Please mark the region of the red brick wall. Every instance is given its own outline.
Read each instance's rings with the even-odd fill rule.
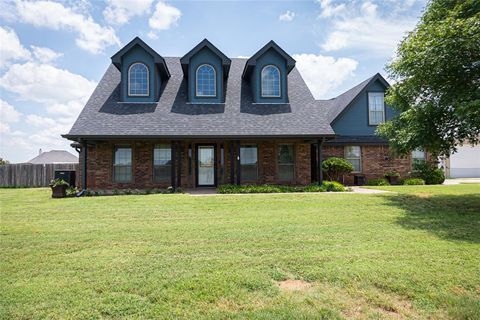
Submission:
[[[117,142],[99,142],[88,147],[87,168],[87,185],[89,189],[97,190],[110,189],[132,189],[165,188],[171,185],[171,181],[160,183],[153,181],[153,149],[155,144],[162,143],[169,143],[169,141],[119,141]],[[278,143],[294,143],[295,155],[295,178],[292,184],[305,185],[311,182],[310,157],[310,145],[301,141],[281,141],[264,140],[260,141],[246,141],[241,143],[250,144],[256,144],[258,148],[258,184],[278,184],[276,160]],[[195,163],[196,159],[195,148],[196,143],[211,143],[217,145],[217,180],[219,185],[231,182],[230,171],[231,164],[230,157],[231,141],[206,141],[202,142],[182,141],[179,146],[181,154],[181,188],[193,188],[195,184]],[[113,181],[113,154],[115,145],[130,145],[132,149],[132,181],[128,183],[118,183]],[[224,166],[222,175],[221,160],[221,145],[223,145],[224,153]],[[82,186],[82,168],[76,181]],[[189,173],[189,146],[191,146],[191,169]],[[236,145],[234,143],[234,159],[238,157]],[[237,173],[235,169],[235,182]]]
[[[104,189],[132,189],[165,188],[171,185],[171,181],[160,183],[153,181],[153,148],[156,143],[169,143],[169,141],[120,141],[118,142],[97,142],[95,146],[91,145],[88,149],[88,168],[87,185],[89,189],[99,190]],[[295,155],[295,178],[292,184],[299,185],[305,185],[311,183],[310,145],[302,141],[271,140],[247,141],[241,143],[258,145],[258,184],[273,184],[280,183],[277,179],[277,147],[279,143],[294,143]],[[379,178],[389,171],[398,171],[403,178],[411,171],[411,157],[398,157],[392,155],[388,146],[374,145],[361,146],[362,154],[362,172],[367,179]],[[117,183],[113,181],[113,155],[114,145],[127,144],[132,145],[132,172],[133,178],[131,183]],[[182,141],[179,146],[181,154],[181,188],[193,188],[195,184],[195,163],[196,159],[195,148],[196,141]],[[217,180],[219,185],[230,182],[230,141],[206,141],[202,143],[217,143]],[[344,146],[324,146],[323,153],[324,159],[332,156],[344,158]],[[78,171],[77,184],[81,188],[82,180],[82,174],[83,154],[80,154],[80,170]],[[223,175],[221,168],[221,153],[220,146],[224,146],[224,162]],[[345,176],[344,184],[353,184],[353,174]],[[189,146],[191,146],[191,170],[189,174]],[[237,156],[237,149],[234,143],[234,160]]]
[[[370,179],[379,178],[383,177],[386,172],[391,171],[396,171],[403,177],[408,176],[411,171],[412,165],[411,156],[401,157],[393,155],[389,147],[385,145],[365,145],[361,147],[361,154],[362,170],[361,174],[364,174],[367,180]],[[325,146],[323,150],[325,159],[329,157],[337,157],[344,158],[344,146]],[[353,174],[345,176],[344,184],[353,184]]]

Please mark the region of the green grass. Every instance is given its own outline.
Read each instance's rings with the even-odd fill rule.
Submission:
[[[0,315],[2,319],[189,318],[201,319],[236,318],[250,319],[355,318],[429,318],[480,319],[480,185],[454,185],[450,186],[417,186],[381,187],[401,192],[382,194],[293,194],[201,196],[175,195],[122,196],[51,199],[49,189],[0,189],[1,213]],[[281,291],[276,282],[288,279],[298,279],[311,283],[310,287],[297,291]]]

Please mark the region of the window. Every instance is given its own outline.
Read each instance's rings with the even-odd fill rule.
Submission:
[[[155,145],[154,150],[154,181],[159,182],[170,181],[171,177],[171,164],[172,166],[171,157],[171,146],[168,144],[158,144],[160,145]]]
[[[352,164],[354,168],[354,172],[361,172],[361,147],[359,146],[346,146],[345,149],[345,160],[346,160]]]
[[[420,149],[417,149],[412,151],[412,162],[413,164],[421,162],[425,162],[426,158],[425,152],[424,151]]]
[[[368,94],[369,116],[369,125],[376,125],[380,124],[385,121],[385,116],[384,97],[384,93],[382,92],[369,92]]]
[[[250,181],[257,180],[258,176],[258,172],[257,145],[243,145],[240,149],[240,153],[241,175],[241,181]]]
[[[196,95],[200,97],[216,97],[216,76],[215,69],[211,65],[205,64],[198,67],[196,73]]]
[[[128,74],[128,96],[149,96],[149,74],[147,66],[141,63],[135,63],[130,66]]]
[[[261,97],[280,97],[280,72],[277,67],[272,65],[268,65],[263,68],[261,72]]]
[[[294,148],[293,144],[282,144],[278,146],[278,156],[277,160],[278,166],[278,179],[281,181],[293,181],[294,177]]]
[[[132,179],[132,150],[130,146],[117,146],[114,150],[114,182],[130,182]]]

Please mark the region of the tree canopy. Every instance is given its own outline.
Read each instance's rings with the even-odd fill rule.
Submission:
[[[456,146],[465,142],[478,143],[480,136],[480,0],[432,0],[428,4],[420,21],[416,27],[400,44],[397,50],[397,56],[386,68],[389,75],[395,82],[387,92],[386,102],[400,112],[399,116],[379,126],[378,133],[389,139],[391,146],[399,152],[405,154],[416,148],[421,148],[436,155],[448,155]]]

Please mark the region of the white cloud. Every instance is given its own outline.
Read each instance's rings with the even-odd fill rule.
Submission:
[[[322,10],[319,17],[325,19],[331,19],[332,27],[326,38],[321,45],[321,48],[326,51],[334,51],[342,49],[354,49],[358,51],[368,51],[370,55],[381,55],[392,56],[399,41],[405,36],[408,31],[413,29],[417,21],[417,17],[403,11],[396,10],[398,7],[391,7],[385,4],[380,13],[378,7],[374,2],[370,1],[351,2],[332,5],[329,0],[320,1],[320,6]]]
[[[17,111],[14,107],[7,102],[1,99],[0,100],[0,109],[1,123],[5,124],[9,123],[18,122],[21,116],[21,113]]]
[[[26,118],[26,123],[33,126],[38,127],[51,127],[56,125],[56,121],[54,119],[37,115],[35,114],[29,114]]]
[[[55,52],[55,51],[45,47],[41,47],[33,46],[32,44],[31,48],[34,56],[39,62],[43,63],[47,63],[52,62],[57,59],[64,55],[61,53]]]
[[[297,54],[292,56],[296,61],[296,66],[304,79],[307,85],[316,99],[320,99],[325,95],[338,87],[347,79],[352,76],[358,65],[358,61],[348,58],[336,58],[329,56],[310,54]]]
[[[17,94],[19,99],[28,102],[35,102],[41,105],[36,109],[36,113],[46,112],[51,116],[46,116],[32,113],[23,115],[25,120],[23,124],[28,125],[27,129],[21,131],[12,129],[4,120],[5,109],[8,113],[8,119],[12,122],[20,116],[12,111],[12,106],[1,104],[2,110],[2,119],[0,129],[2,133],[0,144],[0,156],[13,161],[26,161],[33,156],[31,150],[36,150],[40,147],[45,150],[58,149],[70,149],[68,141],[62,138],[61,134],[67,133],[96,85],[96,83],[76,74],[50,65],[33,62],[27,62],[23,64],[12,64],[0,80],[0,86],[4,89]]]
[[[175,7],[165,3],[161,1],[157,3],[155,10],[153,14],[149,20],[149,25],[152,29],[156,31],[167,30],[172,26],[176,25],[182,14],[180,10]],[[152,30],[149,35],[151,38],[154,33]]]
[[[96,23],[90,15],[85,15],[76,12],[71,8],[64,6],[60,3],[49,1],[42,1],[32,2],[19,0],[16,7],[19,18],[24,22],[29,23],[38,27],[47,27],[55,30],[66,29],[76,32],[78,36],[76,40],[77,46],[87,51],[95,54],[103,51],[105,47],[112,45],[120,45],[120,42],[114,30],[110,27],[103,27]]]
[[[103,12],[103,14],[108,23],[118,25],[127,24],[133,16],[140,16],[144,14],[149,12],[152,4],[153,0],[134,0],[136,1],[128,0],[107,0],[107,5]]]
[[[10,61],[19,60],[28,60],[31,56],[29,50],[24,47],[21,43],[17,35],[13,29],[6,27],[0,27],[0,68],[5,67]]]
[[[0,86],[4,89],[18,94],[20,99],[42,103],[54,104],[55,103],[66,103],[73,100],[81,100],[85,101],[95,88],[96,83],[81,76],[59,68],[46,64],[40,64],[32,62],[28,62],[23,64],[13,64],[0,79]]]
[[[285,13],[280,15],[279,17],[279,21],[291,21],[293,20],[295,16],[295,12],[294,12],[287,10]]]
[[[336,5],[332,5],[331,0],[319,0],[320,5],[321,9],[320,17],[325,18],[335,16],[345,11],[346,7],[343,3]]]

